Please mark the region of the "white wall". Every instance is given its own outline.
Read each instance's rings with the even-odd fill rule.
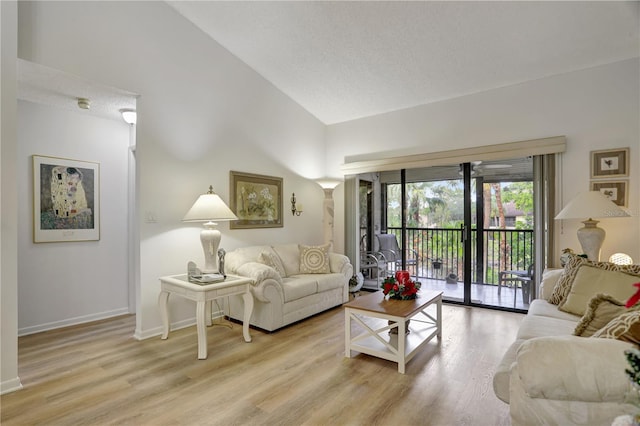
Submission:
[[[18,168],[16,153],[16,116],[17,112],[16,99],[17,7],[16,2],[2,1],[0,5],[0,132],[0,170],[1,174],[0,199],[1,238],[0,256],[0,393],[17,390],[22,387],[18,374],[17,328],[18,324],[17,305],[17,208],[17,190],[14,177]]]
[[[199,240],[200,226],[181,223],[181,219],[197,197],[211,185],[225,201],[229,196],[229,170],[284,177],[284,228],[229,230],[228,224],[221,224],[222,246],[228,250],[245,245],[296,241],[310,244],[322,242],[322,189],[310,179],[324,176],[324,125],[162,2],[19,2],[19,57],[107,85],[138,93],[137,158],[140,241],[140,294],[136,335],[146,337],[160,332],[160,320],[157,308],[160,276],[184,272],[188,260],[204,261]],[[171,300],[170,312],[173,322],[193,318],[195,309],[190,302]],[[306,208],[301,217],[290,217],[288,201],[293,191]],[[148,224],[144,218],[150,215],[158,220]]]
[[[630,147],[629,208],[634,217],[621,219],[603,219],[600,225],[608,233],[602,249],[602,258],[607,259],[610,254],[620,251],[630,254],[636,262],[640,261],[640,70],[638,58],[594,68],[551,77],[445,101],[329,126],[327,130],[327,173],[334,175],[339,173],[339,166],[347,159],[369,159],[392,155],[433,152],[563,135],[567,136],[567,150],[561,159],[561,184],[558,210],[578,193],[589,189],[589,151],[625,147]],[[557,249],[571,247],[580,252],[575,230],[583,225],[578,221],[564,221],[558,230]],[[343,200],[336,201],[336,211],[344,210]],[[345,232],[343,227],[335,232]]]
[[[23,101],[18,102],[18,162],[21,166],[16,177],[18,188],[18,328],[21,335],[122,314],[129,312],[128,300],[127,231],[128,197],[127,199],[129,127],[123,120],[115,121],[94,116],[85,111],[69,111]],[[33,243],[33,180],[32,155],[40,155],[99,163],[100,179],[100,241]]]

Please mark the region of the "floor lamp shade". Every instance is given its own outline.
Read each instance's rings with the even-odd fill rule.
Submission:
[[[605,237],[605,231],[597,226],[598,222],[595,218],[627,217],[630,215],[598,191],[588,191],[580,194],[570,201],[560,212],[554,219],[588,219],[581,222],[585,225],[577,231],[577,236],[583,251],[590,260],[599,261],[601,247]]]
[[[204,228],[201,232],[200,236],[205,258],[205,266],[201,269],[203,273],[211,273],[218,272],[217,261],[217,252],[221,238],[221,234],[219,230],[215,229],[216,222],[225,221],[237,220],[237,217],[214,191],[211,185],[207,193],[199,196],[199,197],[184,217],[182,222],[204,222]]]

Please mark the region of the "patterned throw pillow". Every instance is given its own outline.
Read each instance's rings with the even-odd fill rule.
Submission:
[[[596,262],[590,261],[582,257],[573,254],[565,266],[563,274],[554,288],[553,292],[548,301],[553,304],[559,305],[565,301],[571,289],[574,280],[581,266],[585,265],[606,270],[622,272],[629,274],[640,275],[640,265],[618,265],[607,262]]]
[[[264,251],[259,255],[258,261],[261,263],[271,267],[276,270],[281,277],[286,277],[286,272],[281,260],[278,255],[272,252]]]
[[[326,244],[321,246],[309,246],[301,245],[299,246],[300,252],[300,272],[308,274],[317,274],[330,273],[329,254],[330,244]]]
[[[640,281],[640,276],[617,271],[594,267],[584,263],[578,270],[569,292],[563,302],[557,306],[559,310],[577,315],[583,315],[591,298],[597,294],[602,293],[607,294],[617,300],[626,302],[637,290],[633,284]]]
[[[598,294],[589,301],[584,315],[576,327],[573,334],[576,336],[589,337],[605,326],[613,319],[627,311],[623,303],[606,294]]]
[[[640,344],[640,310],[631,310],[633,311],[626,312],[613,319],[606,325],[595,333],[591,338],[605,338],[616,339],[636,344]]]

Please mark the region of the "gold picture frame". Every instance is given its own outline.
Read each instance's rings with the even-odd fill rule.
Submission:
[[[33,155],[33,238],[34,243],[90,241],[100,240],[100,177],[99,163],[61,158]]]
[[[617,181],[591,181],[591,190],[600,192],[617,205],[623,207],[628,207],[628,180],[621,180]]]
[[[230,229],[268,228],[283,227],[283,203],[282,190],[283,178],[234,171],[230,171],[230,207],[239,219],[230,222]]]
[[[629,148],[620,148],[618,149],[603,150],[595,151],[591,151],[591,178],[609,178],[624,177],[629,175]]]

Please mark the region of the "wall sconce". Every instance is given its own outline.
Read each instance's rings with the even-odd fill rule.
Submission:
[[[296,200],[295,193],[292,193],[291,202],[291,209],[292,215],[299,216],[300,216],[303,211],[302,208],[302,204],[296,204]]]

